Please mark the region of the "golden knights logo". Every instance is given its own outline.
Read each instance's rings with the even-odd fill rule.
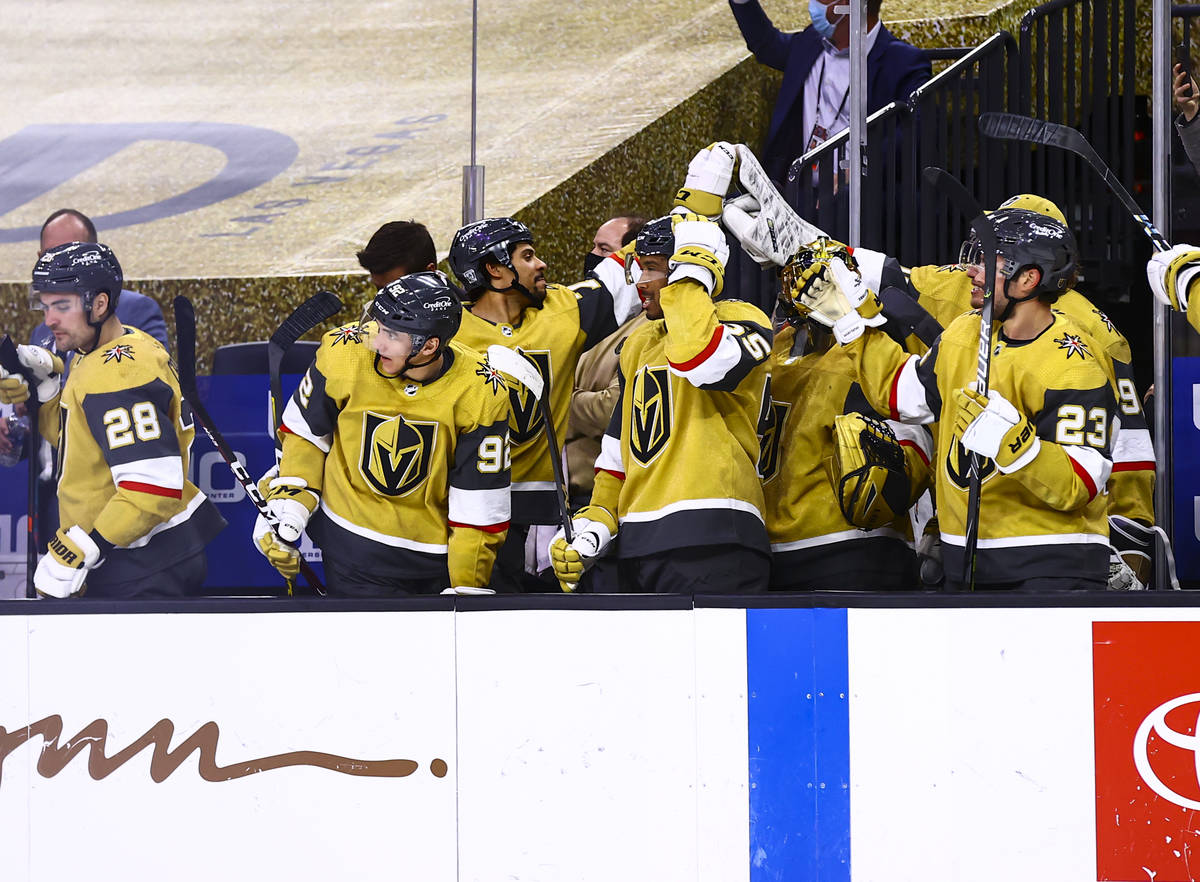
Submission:
[[[668,367],[664,365],[656,367],[643,367],[634,377],[631,400],[630,449],[635,460],[642,466],[648,466],[663,450],[669,441],[672,429],[672,418],[670,372]]]
[[[363,476],[375,491],[385,496],[404,496],[420,486],[428,477],[436,439],[437,422],[408,421],[401,414],[389,417],[366,411],[363,418],[360,469]]]
[[[1086,344],[1080,336],[1064,333],[1063,337],[1055,338],[1053,342],[1058,344],[1059,349],[1067,352],[1066,357],[1068,361],[1073,355],[1078,355],[1081,360],[1086,360],[1086,357],[1091,354]]]
[[[792,406],[790,402],[775,401],[769,397],[769,379],[759,420],[760,436],[760,454],[758,462],[758,470],[761,480],[765,483],[773,479],[779,472],[782,438],[785,422]]]
[[[103,363],[107,363],[111,361],[115,361],[119,363],[124,359],[134,360],[133,347],[128,344],[117,344],[103,353]]]
[[[970,461],[971,453],[963,445],[959,437],[955,435],[952,442],[951,449],[945,460],[945,464],[948,477],[953,484],[965,490],[969,488],[970,476]],[[981,457],[980,470],[981,484],[990,478],[996,471],[995,463],[991,458]]]
[[[362,332],[359,325],[348,325],[332,330],[329,334],[331,341],[331,345],[348,345],[352,343],[357,344],[361,342]]]
[[[536,398],[521,383],[510,383],[509,392],[511,411],[511,444],[516,445],[526,443],[538,435],[543,430],[544,420]],[[543,395],[549,395],[551,390],[551,364],[549,351],[528,351],[517,348],[516,351],[533,364],[545,382]]]

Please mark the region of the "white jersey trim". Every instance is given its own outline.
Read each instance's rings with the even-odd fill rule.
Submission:
[[[601,440],[601,450],[595,462],[595,468],[624,474],[624,468],[621,453],[620,440],[606,433]]]
[[[141,537],[125,545],[117,547],[130,549],[144,547],[155,536],[160,533],[186,522],[196,510],[208,498],[201,492],[197,492],[193,498],[182,511],[168,520],[155,525],[152,529]]]
[[[317,436],[311,430],[302,412],[293,399],[289,399],[282,418],[282,424],[289,431],[313,444],[324,453],[328,454],[331,449],[332,435]]]
[[[509,488],[475,489],[463,489],[450,486],[448,496],[448,519],[455,523],[474,526],[491,526],[508,522],[511,518],[511,501]]]
[[[882,270],[887,256],[880,252],[856,246],[853,250],[853,256],[857,264],[863,282],[870,290],[879,293],[882,282]]]
[[[552,481],[527,481],[525,482],[513,482],[511,485],[511,492],[555,491],[555,483]]]
[[[1155,453],[1148,429],[1129,429],[1122,427],[1116,437],[1112,458],[1114,463],[1127,462],[1156,462]]]
[[[331,511],[324,499],[321,500],[321,510],[335,524],[348,531],[381,544],[424,553],[444,555],[448,553],[448,544],[423,543],[374,531],[353,523]]]
[[[1086,471],[1092,479],[1097,493],[1103,492],[1112,470],[1113,462],[1096,449],[1085,445],[1070,444],[1062,446],[1069,457]]]
[[[724,324],[719,324],[717,331],[722,336],[713,351],[701,362],[694,367],[684,370],[677,369],[673,364],[668,366],[671,373],[684,378],[694,386],[701,387],[723,380],[741,361],[742,348],[737,339],[737,335],[733,334]]]
[[[780,553],[834,544],[858,539],[873,538],[891,538],[903,541],[910,549],[913,545],[912,541],[895,529],[887,527],[870,530],[855,529],[833,533],[801,540],[771,544],[771,552]]]
[[[753,515],[761,521],[765,520],[756,506],[743,500],[727,498],[698,499],[682,500],[656,510],[640,512],[630,512],[619,519],[623,523],[633,523],[650,521],[683,511],[722,510],[732,510],[745,512]]]
[[[935,415],[929,407],[924,386],[917,375],[918,356],[912,355],[906,361],[895,380],[896,411],[902,422],[924,424],[934,421]]]
[[[172,456],[149,458],[110,466],[114,486],[126,481],[149,484],[171,490],[182,490],[184,482],[182,458],[177,455]]]
[[[978,538],[977,548],[1010,548],[1028,546],[1067,544],[1090,544],[1109,545],[1109,539],[1105,535],[1090,533],[1075,533],[1071,534],[1050,534],[993,538]],[[952,545],[965,547],[965,536],[941,532],[942,542]]]

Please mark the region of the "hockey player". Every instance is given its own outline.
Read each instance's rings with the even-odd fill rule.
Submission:
[[[257,546],[286,578],[298,573],[299,553],[292,544],[305,529],[322,549],[328,593],[343,596],[382,596],[437,593],[450,588],[472,594],[488,584],[497,547],[504,539],[510,516],[509,484],[508,391],[502,377],[476,352],[454,339],[463,312],[456,292],[440,272],[419,272],[388,283],[366,307],[360,322],[329,331],[283,415],[283,452],[278,474],[267,481],[266,504],[279,520],[282,543],[260,518],[253,533]]]
[[[772,551],[771,590],[911,590],[918,584],[909,509],[928,486],[931,439],[926,429],[891,421],[870,407],[855,379],[854,366],[845,348],[836,345],[828,330],[814,321],[803,321],[788,301],[782,299],[778,310],[789,316],[775,338],[770,365],[771,380],[759,466],[766,504],[766,524]]]
[[[600,285],[578,291],[546,283],[546,264],[537,257],[531,232],[524,224],[511,218],[489,218],[465,226],[455,234],[449,253],[449,265],[465,289],[467,301],[458,340],[482,352],[495,343],[518,350],[533,364],[544,379],[557,440],[565,439],[573,379],[579,355],[616,330],[611,295]],[[537,563],[538,543],[533,525],[557,525],[560,520],[551,456],[561,458],[561,450],[550,451],[539,405],[527,390],[515,383],[509,389],[512,414],[512,522],[514,527],[497,561],[492,586],[501,591],[553,591],[553,582],[543,582],[532,575],[540,568]]]
[[[681,213],[650,221],[638,236],[635,252],[642,271],[638,286],[649,322],[627,338],[620,354],[622,396],[602,445],[591,503],[574,516],[575,540],[569,544],[560,535],[550,545],[554,571],[565,590],[573,590],[583,572],[619,533],[618,552],[622,582],[630,591],[740,593],[763,590],[767,582],[769,563],[762,485],[757,473],[759,446],[757,432],[769,381],[768,366],[772,336],[769,320],[757,307],[738,301],[712,301],[721,292],[727,246],[720,227],[697,214]]]
[[[1175,310],[1185,313],[1188,323],[1200,333],[1200,248],[1192,245],[1178,244],[1166,251],[1154,253],[1147,264],[1146,271],[1152,292],[1158,300]]]
[[[60,392],[57,380],[64,366],[57,356],[38,346],[18,346],[20,361],[38,381],[39,420],[43,436],[58,447],[58,493],[60,525],[35,573],[33,582],[40,595],[63,598],[87,592],[90,597],[117,598],[181,597],[199,593],[206,574],[205,546],[225,524],[213,505],[186,478],[194,429],[189,410],[181,399],[176,375],[161,343],[141,331],[121,324],[116,312],[124,274],[111,250],[100,243],[67,243],[44,252],[33,269],[32,294],[59,351],[76,350],[69,378]],[[0,372],[0,401],[9,403],[29,398],[26,380]]]
[[[1002,209],[991,216],[999,244],[989,396],[985,398],[972,388],[979,356],[979,314],[973,311],[954,320],[925,356],[909,355],[883,334],[869,327],[847,345],[869,400],[894,418],[914,423],[937,422],[936,486],[948,588],[960,590],[967,515],[968,451],[985,456],[974,585],[983,588],[1033,590],[1064,588],[1103,588],[1107,585],[1108,537],[1104,488],[1112,467],[1110,440],[1117,426],[1114,381],[1093,352],[1091,338],[1067,316],[1052,309],[1053,301],[1067,288],[1075,272],[1073,237],[1064,225],[1025,209]],[[881,303],[837,258],[830,265],[838,285],[806,291],[801,300],[821,316],[840,315],[839,307],[825,298],[845,295],[868,322],[878,319]],[[983,252],[974,241],[964,249],[964,264],[975,288],[984,288]]]

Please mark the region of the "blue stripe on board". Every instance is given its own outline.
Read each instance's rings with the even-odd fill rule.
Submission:
[[[750,882],[850,882],[848,671],[846,609],[753,609],[747,611],[747,660],[750,808]]]

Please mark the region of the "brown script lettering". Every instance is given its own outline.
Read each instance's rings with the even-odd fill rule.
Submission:
[[[364,760],[313,751],[295,751],[223,766],[216,765],[215,756],[220,732],[217,723],[210,721],[204,724],[172,751],[169,745],[176,729],[171,720],[163,719],[126,748],[110,756],[105,755],[109,723],[102,718],[93,721],[60,746],[63,724],[60,715],[51,715],[24,728],[10,731],[0,726],[0,782],[4,761],[12,751],[36,737],[42,737],[44,744],[37,763],[37,772],[45,778],[55,777],[78,753],[88,749],[88,772],[95,781],[103,779],[147,747],[153,745],[150,763],[150,776],[157,783],[164,781],[194,752],[198,752],[198,772],[205,781],[222,782],[289,766],[313,766],[349,775],[375,777],[407,777],[419,769],[419,763],[406,759]],[[431,774],[443,778],[449,769],[443,759],[433,759],[430,764]]]

